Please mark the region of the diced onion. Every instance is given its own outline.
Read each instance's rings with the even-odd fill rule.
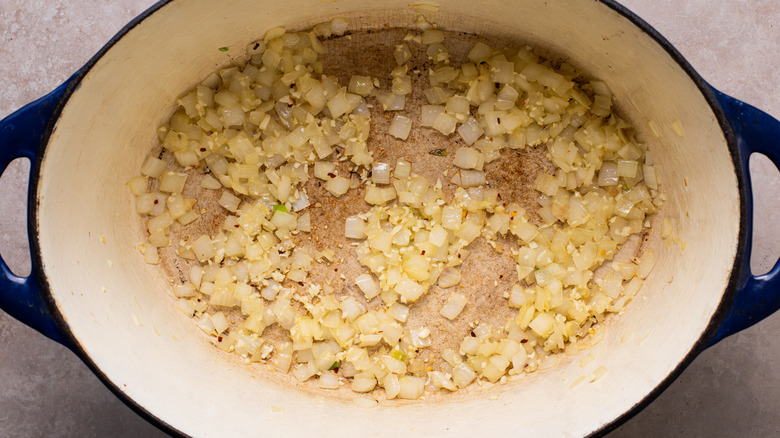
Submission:
[[[399,159],[396,164],[394,171],[396,178],[407,178],[410,176],[411,168],[411,163],[405,160]]]
[[[481,171],[471,170],[460,170],[452,177],[451,181],[455,184],[465,188],[482,186],[486,184],[486,177],[485,173]]]
[[[537,335],[545,338],[549,336],[552,332],[554,328],[554,318],[548,313],[540,313],[530,322],[529,326]]]
[[[492,51],[490,47],[485,44],[481,42],[476,42],[472,47],[467,56],[469,60],[475,63],[478,63],[487,59],[490,55]]]
[[[405,301],[410,302],[414,302],[426,291],[425,287],[418,283],[410,279],[404,279],[395,286],[395,291],[403,297]]]
[[[336,176],[336,177],[328,179],[325,186],[326,190],[335,196],[339,197],[343,195],[347,192],[350,187],[350,180],[344,177]]]
[[[635,161],[628,161],[622,160],[617,162],[616,172],[619,177],[630,178],[634,178],[637,173],[638,163]]]
[[[349,19],[342,17],[337,17],[331,20],[331,32],[335,35],[343,35],[346,31],[349,24]]]
[[[362,274],[355,278],[355,283],[365,295],[367,299],[371,300],[370,299],[378,296],[380,291],[379,286],[370,274]]]
[[[365,200],[368,204],[375,205],[384,205],[388,202],[396,198],[396,193],[394,187],[385,187],[369,186],[366,190],[365,196]]]
[[[388,132],[391,135],[402,140],[406,140],[408,137],[412,127],[412,121],[408,117],[400,115],[396,115],[393,119],[390,125]]]
[[[637,276],[643,279],[647,278],[650,272],[653,268],[655,263],[655,255],[653,249],[647,249],[644,254],[640,257],[637,272]]]
[[[173,224],[173,219],[169,213],[166,212],[158,216],[152,218],[147,221],[147,228],[150,234],[153,234],[159,231],[166,231],[169,226]]]
[[[474,380],[477,376],[473,369],[471,369],[466,363],[462,363],[455,367],[452,372],[452,378],[455,384],[460,388],[464,388]]]
[[[658,183],[654,167],[651,165],[644,165],[642,168],[645,181],[646,185],[650,188],[656,190],[658,189]]]
[[[433,127],[439,115],[444,113],[444,105],[423,105],[421,108],[421,125],[428,127]]]
[[[296,226],[296,230],[306,232],[312,232],[311,223],[311,214],[307,211],[297,217]]]
[[[456,269],[452,267],[445,267],[439,277],[438,284],[440,287],[445,288],[453,287],[459,283],[461,278],[460,272]]]
[[[599,171],[598,178],[598,184],[601,186],[616,186],[618,183],[618,178],[617,167],[616,163],[612,162],[605,162]]]
[[[443,112],[438,114],[432,125],[432,127],[440,132],[445,135],[451,134],[455,131],[457,124],[457,119],[450,115]]]
[[[418,399],[423,394],[424,390],[425,379],[420,377],[410,376],[407,375],[399,378],[399,386],[398,397],[404,399]]]
[[[323,372],[320,376],[318,380],[318,387],[325,389],[338,389],[340,385],[339,386],[339,381],[338,374],[334,372]]]
[[[403,43],[396,46],[393,55],[398,65],[402,65],[406,63],[411,57],[411,52],[408,47],[406,43]]]
[[[450,320],[453,320],[460,314],[467,303],[467,299],[464,295],[457,293],[452,293],[449,297],[447,301],[440,311],[441,315]]]
[[[166,163],[162,160],[154,157],[148,157],[142,166],[140,171],[143,175],[154,178],[159,178],[162,174],[166,167]]]
[[[182,284],[176,286],[174,293],[175,297],[184,297],[186,298],[195,296],[196,292],[195,287],[191,284]]]
[[[379,162],[375,162],[372,167],[372,176],[371,174],[372,181],[376,184],[390,184],[390,165],[386,163]]]
[[[207,189],[216,190],[220,189],[223,187],[221,183],[217,179],[212,176],[207,174],[202,177],[200,186]]]
[[[462,209],[456,206],[451,206],[447,205],[442,210],[442,227],[447,228],[445,229],[455,230],[459,228],[461,223],[462,217]]]
[[[353,75],[350,79],[348,87],[348,91],[351,93],[357,94],[361,96],[367,96],[371,94],[374,89],[373,82],[371,78],[367,76]]]
[[[377,101],[380,103],[385,111],[399,111],[405,109],[405,95],[399,94],[395,94],[385,91],[379,91],[376,96]]]
[[[156,134],[163,152],[147,157],[128,186],[147,230],[147,240],[137,246],[147,264],[158,264],[174,252],[181,263],[190,265],[186,282],[171,287],[176,307],[194,320],[222,351],[235,353],[248,363],[259,362],[330,391],[346,385],[360,393],[382,387],[387,398],[420,399],[426,391],[457,390],[478,380],[494,383],[556,365],[560,351],[570,355],[605,338],[602,322],[608,313],[620,313],[640,291],[656,260],[652,248],[630,262],[617,256],[630,236],[645,232],[663,201],[652,155],[634,134],[636,130],[612,110],[618,99],[603,81],[584,79],[571,66],[544,59],[527,47],[502,49],[478,42],[469,49],[467,62],[458,66],[445,41],[447,33],[421,15],[415,22],[416,30],[395,47],[390,82],[355,74],[344,85],[325,71],[323,38],[347,34],[350,20],[339,17],[303,33],[272,27],[261,40],[246,46],[247,58],[213,73],[175,101],[180,105]],[[503,296],[517,316],[499,324],[477,323],[460,342],[458,352],[446,348],[438,362],[426,349],[441,341],[439,330],[407,325],[413,304],[430,290],[453,288],[437,317],[460,321],[472,292],[462,288],[459,267],[470,255],[470,244],[480,238],[515,264],[513,287]],[[458,146],[434,144],[409,152],[430,158],[414,165],[427,174],[431,164],[446,166],[441,180],[415,174],[409,161],[379,162],[387,150],[370,148],[376,102],[386,111],[404,111],[407,95],[429,101],[419,108],[423,137],[459,135]],[[551,167],[530,176],[538,205],[518,205],[513,190],[505,190],[493,164],[529,146],[547,152]],[[333,249],[311,231],[340,228],[340,224],[312,223],[329,217],[326,198],[344,196],[352,188],[361,194],[345,198],[370,205],[359,212],[349,205],[342,239],[354,239]],[[365,272],[350,278],[348,269],[336,275],[348,282],[312,282],[309,274],[328,262],[336,269],[350,266],[344,251],[352,253]],[[413,123],[407,113],[397,113],[388,124],[391,144],[410,138]],[[222,208],[222,224],[192,224],[207,212],[212,196]],[[277,341],[262,334],[271,325],[283,330],[290,341]],[[678,241],[668,217],[661,222],[661,237]],[[407,62],[427,55],[425,73]],[[217,190],[201,201],[188,194],[202,189]],[[377,405],[372,394],[355,402],[366,408]],[[412,87],[427,79],[429,87],[413,95]],[[216,234],[190,235],[206,226]],[[418,5],[414,8],[432,13],[436,7]],[[605,372],[596,370],[593,381]]]
[[[148,180],[145,176],[140,176],[130,180],[128,183],[128,186],[132,194],[137,196],[143,194],[147,193],[148,187]]]
[[[230,326],[223,312],[217,312],[210,317],[210,318],[215,330],[218,334],[224,332]]]
[[[353,378],[351,389],[355,392],[361,393],[368,392],[374,389],[377,383],[375,378],[367,376],[358,375]]]
[[[326,181],[332,178],[335,173],[336,167],[335,163],[322,161],[318,161],[314,163],[314,175],[318,178]]]
[[[463,169],[476,169],[481,170],[481,162],[484,162],[484,159],[479,151],[475,149],[465,147],[457,148],[452,164]]]
[[[238,197],[227,191],[223,191],[222,195],[218,201],[219,206],[220,205],[229,211],[236,212],[238,208],[241,201]]]
[[[215,255],[215,251],[210,238],[206,235],[202,235],[196,240],[191,244],[191,249],[196,255],[199,261],[204,262],[211,258]]]
[[[471,117],[458,128],[458,133],[461,137],[466,145],[471,145],[483,135],[483,130],[478,123],[477,120]]]
[[[358,239],[363,239],[366,237],[365,230],[365,222],[360,218],[355,216],[351,216],[346,219],[345,230],[345,235],[347,238]]]
[[[289,230],[294,230],[297,226],[297,220],[296,216],[290,213],[284,211],[278,210],[274,212],[270,221],[272,224],[278,228],[285,228]]]
[[[164,192],[173,193],[181,193],[183,190],[187,179],[187,175],[183,173],[171,172],[166,172],[161,176],[159,190]]]
[[[305,209],[311,205],[308,197],[306,193],[302,192],[298,198],[293,202],[291,206],[293,211],[297,212],[301,211]]]

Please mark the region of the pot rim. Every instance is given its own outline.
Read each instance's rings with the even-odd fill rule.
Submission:
[[[638,402],[628,408],[620,415],[596,430],[589,432],[587,436],[603,436],[616,429],[650,404],[673,383],[698,355],[704,350],[724,319],[736,295],[737,287],[744,275],[742,262],[746,248],[747,226],[746,181],[740,161],[740,156],[734,131],[716,97],[712,88],[699,74],[679,51],[653,27],[627,8],[615,0],[595,0],[626,19],[656,42],[668,54],[696,85],[714,114],[726,140],[738,184],[740,217],[737,247],[732,268],[721,300],[702,334],[671,372]],[[30,187],[36,189],[28,191],[28,232],[33,270],[37,275],[44,301],[50,313],[67,340],[69,349],[77,355],[112,393],[137,414],[169,435],[184,437],[190,437],[145,408],[124,392],[92,360],[70,330],[67,323],[56,305],[44,270],[38,231],[38,190],[44,153],[63,109],[74,92],[79,89],[83,79],[106,53],[121,39],[139,24],[175,0],[160,0],[135,17],[122,28],[93,56],[69,78],[42,136],[35,161],[32,165]]]

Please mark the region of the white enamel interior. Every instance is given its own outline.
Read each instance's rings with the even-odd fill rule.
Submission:
[[[681,255],[678,245],[666,248],[656,235],[651,242],[657,249],[657,265],[640,294],[621,318],[609,323],[606,338],[592,350],[562,361],[557,367],[487,391],[463,392],[443,402],[390,403],[370,410],[339,400],[319,399],[279,384],[214,348],[192,322],[174,308],[166,277],[156,268],[145,264],[134,246],[145,238],[125,183],[134,176],[156,138],[155,128],[171,114],[177,97],[227,59],[217,47],[228,46],[233,57],[241,56],[245,45],[275,25],[298,29],[337,15],[352,17],[352,27],[410,23],[415,15],[405,0],[376,3],[359,0],[232,1],[215,8],[210,0],[173,1],[132,29],[99,60],[66,105],[44,157],[39,186],[39,235],[41,254],[52,295],[70,329],[89,357],[114,385],[147,411],[186,434],[211,437],[270,436],[440,436],[479,435],[575,436],[587,434],[614,420],[650,393],[684,358],[705,329],[724,292],[737,247],[740,210],[736,176],[723,134],[714,115],[692,81],[657,43],[611,9],[593,0],[443,1],[435,19],[442,27],[486,34],[533,45],[567,58],[582,70],[609,83],[624,114],[637,125],[655,157],[668,200],[662,214],[670,219],[687,248]],[[609,372],[596,382],[572,383],[603,365]],[[654,120],[662,137],[656,140],[647,133],[646,120]],[[590,352],[597,361],[583,369],[578,362]],[[670,126],[678,119],[686,134],[680,138]]]

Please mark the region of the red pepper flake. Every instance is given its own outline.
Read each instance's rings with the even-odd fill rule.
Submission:
[[[422,250],[421,253],[421,255],[425,255],[426,251],[424,250]]]
[[[156,205],[157,204],[159,204],[159,200],[157,199],[156,199],[152,202]]]
[[[326,174],[328,175],[327,176],[331,178],[335,178],[337,175],[334,173],[330,172]]]
[[[218,342],[222,342],[223,341],[223,337],[222,336],[218,336]]]
[[[201,152],[205,152],[208,150],[204,147],[201,147],[200,150]]]
[[[299,283],[298,281],[299,286],[304,286],[304,283],[299,281]]]
[[[527,343],[528,341],[527,339],[523,339],[519,342],[522,344]]]

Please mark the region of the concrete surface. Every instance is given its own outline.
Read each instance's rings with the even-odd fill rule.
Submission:
[[[611,434],[609,438],[664,436],[780,436],[780,338],[780,313],[707,350],[650,406]],[[112,395],[73,354],[1,312],[0,314],[0,437],[154,437],[163,435]],[[780,29],[776,28],[780,13],[780,2],[773,0],[623,0],[623,4],[654,26],[682,52],[703,77],[720,90],[746,101],[780,118]],[[6,79],[0,89],[0,118],[52,90],[87,61],[118,29],[150,5],[153,0],[80,1],[0,0],[0,76]],[[0,253],[17,273],[29,272],[30,263],[24,224],[28,164],[17,159],[0,178]],[[771,268],[780,253],[780,237],[771,213],[779,211],[780,178],[774,166],[765,159],[755,159],[751,162],[757,203],[754,272],[764,272]]]

